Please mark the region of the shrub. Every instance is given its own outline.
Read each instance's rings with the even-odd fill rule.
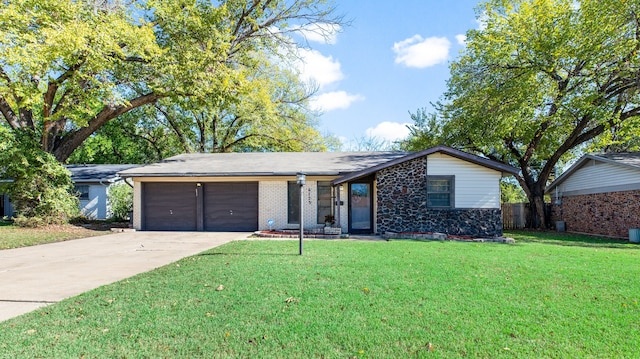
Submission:
[[[108,199],[111,213],[110,218],[117,221],[122,221],[128,219],[129,212],[133,210],[133,189],[128,185],[124,183],[113,185],[109,188],[108,195]]]
[[[69,219],[78,214],[78,200],[73,194],[73,186],[70,176],[70,172],[50,154],[40,149],[32,134],[25,132],[12,133],[5,129],[0,129],[0,163],[4,164],[0,168],[0,178],[7,180],[3,185],[1,189],[6,191],[12,199],[16,215],[15,223],[22,226],[33,226],[68,223]]]

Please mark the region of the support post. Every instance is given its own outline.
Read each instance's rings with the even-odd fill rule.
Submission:
[[[304,226],[304,193],[303,189],[306,182],[306,175],[303,173],[297,173],[297,183],[300,189],[300,197],[299,220],[299,255],[303,255],[303,248]]]

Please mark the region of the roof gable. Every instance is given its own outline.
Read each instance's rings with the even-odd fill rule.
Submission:
[[[545,193],[550,193],[553,189],[561,184],[569,178],[577,171],[585,166],[591,161],[606,163],[623,168],[626,168],[638,171],[640,176],[640,152],[627,152],[623,153],[591,154],[584,155],[577,161],[566,171],[545,188]]]
[[[337,179],[332,182],[335,185],[343,183],[367,176],[386,168],[390,167],[409,161],[436,153],[441,153],[469,162],[498,171],[503,173],[512,174],[517,174],[520,169],[499,162],[484,158],[458,150],[445,146],[437,146],[418,152],[412,153],[385,163],[380,164],[357,172],[351,173]]]

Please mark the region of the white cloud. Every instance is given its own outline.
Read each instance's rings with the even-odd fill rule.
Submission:
[[[321,24],[313,23],[303,27],[291,27],[300,33],[307,41],[320,43],[325,44],[335,44],[337,41],[337,36],[342,30],[341,26],[336,24]]]
[[[431,37],[424,39],[419,35],[414,36],[399,42],[394,43],[392,50],[397,54],[395,61],[396,63],[403,64],[408,67],[425,68],[446,62],[451,44],[447,38],[443,37]]]
[[[466,46],[466,35],[462,34],[459,34],[455,36],[457,43],[462,46]]]
[[[301,60],[298,64],[298,69],[300,73],[300,76],[303,81],[311,82],[317,84],[321,89],[325,86],[342,80],[344,76],[342,72],[340,63],[331,56],[324,56],[318,50],[298,49],[298,53]]]
[[[311,105],[314,109],[319,111],[326,112],[339,109],[345,109],[349,107],[353,103],[357,101],[362,101],[366,98],[364,96],[355,94],[350,94],[344,91],[337,91],[325,93],[318,95],[311,99]]]
[[[410,133],[410,132],[407,126],[411,123],[402,123],[385,121],[378,124],[376,127],[368,128],[365,133],[367,137],[378,138],[391,142],[403,139],[407,137]]]
[[[487,28],[488,16],[485,10],[476,18],[476,22],[478,26],[478,30],[484,30]]]

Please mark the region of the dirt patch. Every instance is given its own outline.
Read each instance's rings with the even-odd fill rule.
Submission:
[[[77,221],[69,225],[80,229],[84,229],[94,231],[109,231],[113,228],[129,228],[129,222],[122,222],[100,221],[91,221],[86,220],[82,221]]]

